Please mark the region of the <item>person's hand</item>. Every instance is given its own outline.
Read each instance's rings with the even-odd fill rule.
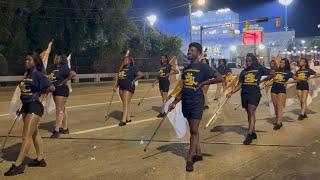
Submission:
[[[176,104],[175,103],[171,103],[168,108],[168,110],[169,112],[173,110],[176,106]]]
[[[113,92],[116,92],[117,91],[117,87],[114,87],[113,90]]]

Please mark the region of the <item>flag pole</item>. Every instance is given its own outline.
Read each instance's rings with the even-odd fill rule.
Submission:
[[[153,140],[153,139],[161,126],[164,121],[167,117],[167,114],[165,114],[165,115],[161,120],[159,124],[155,130],[153,134],[147,144],[144,149],[144,152],[146,152],[149,146]]]
[[[227,102],[228,102],[229,98],[226,98],[223,102],[217,109],[211,118],[208,122],[205,127],[206,130],[210,125],[211,124],[215,121],[214,120],[224,106]]]

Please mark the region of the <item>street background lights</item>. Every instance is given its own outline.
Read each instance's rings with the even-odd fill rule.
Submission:
[[[286,32],[287,30],[288,32],[288,6],[294,1],[292,0],[279,0],[279,3],[284,6],[285,6],[285,28],[284,26]]]

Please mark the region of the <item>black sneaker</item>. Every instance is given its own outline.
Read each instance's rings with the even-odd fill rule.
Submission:
[[[302,116],[305,118],[308,118],[307,114],[306,113]]]
[[[304,120],[304,115],[301,115],[301,113],[298,117],[299,122],[300,121]]]
[[[202,161],[203,160],[203,156],[199,155],[195,155],[194,157],[193,155],[193,161],[194,163],[198,161]]]
[[[248,134],[246,138],[243,142],[244,145],[250,145],[251,144],[253,139],[254,139],[254,135],[250,134]]]
[[[157,118],[160,118],[165,117],[165,114],[163,113],[159,113],[157,116]]]
[[[126,126],[126,122],[121,121],[119,124],[119,126]]]
[[[256,133],[252,133],[252,137],[253,139],[257,139],[257,134]]]
[[[69,129],[67,128],[68,129],[60,128],[59,129],[59,133],[64,134],[69,134]]]
[[[280,124],[276,124],[273,129],[273,130],[277,130],[282,129],[280,128],[284,125],[282,123]]]
[[[186,165],[186,171],[188,172],[192,172],[194,170],[193,165],[194,163],[192,161],[188,161]]]
[[[51,136],[50,138],[55,138],[56,139],[60,137],[60,133],[58,131],[54,131]]]
[[[30,167],[46,167],[47,165],[44,159],[41,159],[40,161],[37,159],[35,159],[27,165]]]
[[[4,173],[4,176],[13,176],[24,173],[25,166],[22,165],[18,166],[14,165],[16,164],[12,164],[12,165],[8,171]]]
[[[126,123],[131,123],[133,121],[131,120],[126,120]]]

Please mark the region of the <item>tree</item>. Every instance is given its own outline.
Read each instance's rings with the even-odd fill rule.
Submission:
[[[7,75],[8,71],[8,64],[5,57],[1,54],[0,55],[0,75]]]

